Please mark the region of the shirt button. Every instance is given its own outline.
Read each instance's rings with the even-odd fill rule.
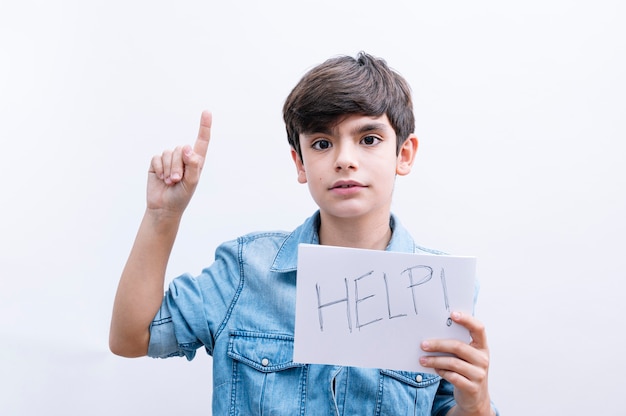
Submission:
[[[421,381],[422,383],[423,378],[421,374],[420,376],[419,373],[415,378],[416,382],[420,383]]]
[[[262,366],[267,367],[269,364],[269,359],[265,358],[263,358],[261,362]]]

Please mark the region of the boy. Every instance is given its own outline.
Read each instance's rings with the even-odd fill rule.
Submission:
[[[294,88],[284,103],[283,114],[299,183],[306,183],[319,210],[292,233],[276,232],[253,233],[225,243],[216,250],[215,262],[196,277],[184,275],[174,279],[163,297],[164,273],[183,212],[190,200],[199,179],[210,138],[211,113],[203,112],[196,145],[176,148],[152,159],[147,186],[147,207],[133,247],[121,277],[113,311],[109,346],[114,353],[129,357],[148,355],[154,357],[186,356],[190,360],[201,345],[213,356],[213,415],[242,415],[265,414],[290,415],[493,415],[487,384],[489,355],[484,327],[474,317],[452,312],[451,318],[469,330],[473,341],[468,345],[454,340],[430,340],[423,343],[420,364],[436,370],[437,375],[364,368],[301,364],[292,362],[297,254],[298,243],[307,243],[383,250],[438,254],[417,246],[390,210],[395,176],[409,174],[418,148],[409,85],[383,61],[361,52],[356,58],[345,56],[330,59],[309,71]],[[455,356],[435,356],[431,353],[449,353]]]

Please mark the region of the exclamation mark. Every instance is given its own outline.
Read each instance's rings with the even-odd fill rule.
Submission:
[[[445,307],[448,313],[447,323],[446,321],[447,326],[451,326],[452,325],[452,321],[450,317],[450,310],[448,296],[447,287],[445,277],[445,272],[443,268],[441,270],[440,276],[444,294],[444,297]]]

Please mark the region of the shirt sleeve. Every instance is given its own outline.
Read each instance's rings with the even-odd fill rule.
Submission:
[[[175,335],[173,319],[169,308],[167,298],[169,295],[169,290],[165,295],[161,307],[151,324],[150,329],[150,341],[148,351],[148,356],[155,358],[165,358],[177,356],[186,356],[189,361],[195,356],[195,348],[186,354],[179,344]]]
[[[215,261],[198,276],[184,274],[172,280],[165,294],[160,308],[150,326],[150,341],[147,355],[156,358],[165,358],[179,356],[184,356],[189,360],[193,359],[198,348],[204,346],[209,354],[212,354],[214,340],[219,334],[228,311],[239,288],[238,244],[236,240],[221,244],[216,251]]]

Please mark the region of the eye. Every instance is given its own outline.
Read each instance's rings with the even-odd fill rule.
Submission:
[[[327,140],[323,139],[321,139],[316,141],[310,146],[314,149],[319,150],[323,150],[327,149],[331,147],[331,143]]]
[[[367,136],[362,139],[361,138],[361,143],[367,146],[373,146],[377,144],[382,141],[379,137],[373,136]]]

